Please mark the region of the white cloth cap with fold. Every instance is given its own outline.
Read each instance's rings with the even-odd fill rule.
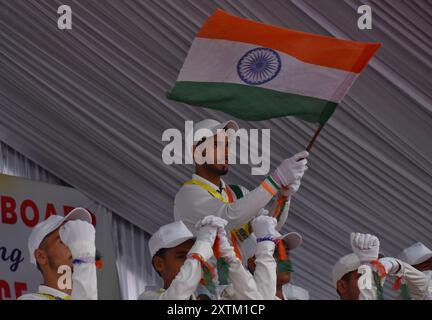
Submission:
[[[337,287],[337,281],[341,279],[344,275],[350,272],[357,270],[360,266],[360,261],[357,256],[356,254],[352,253],[349,254],[344,256],[338,260],[334,266],[332,271],[333,281],[334,286]]]
[[[194,130],[186,138],[188,142],[190,138],[194,139],[195,135],[198,140],[193,142],[194,145],[199,142],[203,138],[207,138],[216,135],[219,129],[232,129],[236,132],[239,128],[238,124],[235,121],[231,120],[221,123],[215,120],[211,119],[206,119],[194,124]]]
[[[190,239],[194,239],[194,236],[185,225],[182,221],[175,221],[175,222],[165,225],[159,228],[151,237],[149,241],[149,246],[151,257],[152,257],[161,249],[169,248],[173,248]]]
[[[34,254],[35,250],[38,249],[41,243],[47,235],[54,231],[61,226],[64,222],[68,221],[77,220],[82,220],[92,224],[92,217],[90,213],[84,208],[76,208],[65,216],[52,215],[44,221],[36,225],[33,229],[28,240],[28,245],[30,258],[30,262],[36,266],[36,260]]]
[[[414,265],[419,264],[426,261],[427,260],[432,257],[432,251],[422,243],[418,242],[403,250],[397,257],[398,259],[403,261],[411,265]]]

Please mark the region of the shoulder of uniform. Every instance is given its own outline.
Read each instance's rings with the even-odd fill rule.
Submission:
[[[187,192],[191,192],[201,191],[205,192],[207,191],[200,186],[196,184],[190,183],[188,182],[190,181],[186,181],[180,188],[177,193],[177,194]]]
[[[287,298],[291,300],[309,300],[309,291],[301,287],[294,285],[290,284],[286,293],[288,293],[288,297]]]
[[[43,295],[35,293],[31,293],[29,294],[24,294],[17,298],[19,299],[16,300],[49,300],[48,298]]]
[[[175,202],[180,201],[188,200],[192,197],[201,196],[208,194],[208,191],[196,185],[183,185],[176,194],[174,200]]]
[[[151,291],[146,291],[141,294],[138,298],[138,300],[158,300],[165,290],[163,289],[157,289],[159,290]]]

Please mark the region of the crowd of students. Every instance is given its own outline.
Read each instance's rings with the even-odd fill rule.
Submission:
[[[255,188],[250,191],[238,184],[226,184],[222,178],[228,171],[230,132],[238,130],[238,124],[232,120],[222,123],[207,118],[197,124],[193,130],[205,133],[193,145],[193,155],[198,151],[212,155],[213,160],[195,165],[195,171],[190,180],[185,182],[175,196],[173,222],[163,226],[153,234],[149,241],[152,265],[163,281],[163,287],[156,291],[144,291],[138,299],[147,300],[169,299],[174,300],[199,299],[227,300],[309,300],[309,291],[290,283],[293,268],[289,254],[302,244],[302,236],[296,232],[280,234],[288,218],[291,200],[299,189],[307,167],[308,151],[303,151],[284,161]],[[95,231],[91,223],[91,215],[79,207],[63,218],[53,216],[35,227],[29,240],[29,248],[32,261],[42,273],[44,280],[37,293],[24,295],[20,299],[58,300],[71,299],[97,299],[95,257]],[[397,258],[381,256],[379,239],[373,235],[353,232],[350,239],[352,252],[342,257],[335,263],[332,276],[335,289],[341,299],[362,300],[375,300],[383,298],[383,283],[389,278],[394,279],[394,287],[401,292],[401,299],[432,300],[432,251],[420,242],[403,250]],[[73,269],[71,286],[64,288],[60,286],[58,268],[63,264]]]

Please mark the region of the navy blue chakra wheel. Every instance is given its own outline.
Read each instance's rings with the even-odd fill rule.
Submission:
[[[239,61],[237,65],[237,72],[242,81],[251,85],[258,85],[263,84],[272,80],[278,75],[281,69],[281,60],[279,54],[275,51],[269,48],[260,47],[251,50],[245,53]]]

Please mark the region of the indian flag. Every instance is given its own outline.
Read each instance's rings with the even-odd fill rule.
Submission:
[[[194,105],[223,111],[241,119],[250,120],[261,120],[285,116],[295,116],[311,122],[317,122],[323,125],[329,118],[368,62],[378,49],[381,44],[350,41],[296,31],[268,25],[233,16],[221,10],[217,10],[205,23],[194,40],[172,91],[168,94],[168,98]]]

